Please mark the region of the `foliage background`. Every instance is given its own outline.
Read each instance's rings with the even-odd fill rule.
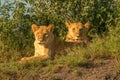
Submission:
[[[67,20],[76,21],[80,21],[84,24],[89,20],[91,23],[91,27],[88,33],[88,36],[93,39],[97,36],[101,37],[101,38],[108,35],[109,29],[110,28],[114,29],[120,20],[120,1],[118,0],[8,0],[6,3],[0,6],[0,56],[4,54],[5,56],[6,54],[4,61],[6,60],[6,62],[10,60],[9,59],[13,60],[19,58],[16,56],[21,56],[30,55],[34,53],[33,46],[34,38],[33,34],[31,30],[31,25],[34,23],[38,25],[43,25],[54,24],[55,28],[54,33],[55,35],[60,37],[61,40],[64,40],[66,32],[65,21]],[[2,58],[1,61],[2,63]],[[11,55],[12,53],[12,57]]]
[[[98,72],[98,68],[100,68],[100,73],[102,70],[102,76],[105,75],[105,79],[107,78],[113,80],[113,79],[117,79],[117,75],[119,78],[120,68],[120,0],[3,0],[6,1],[4,4],[0,5],[0,80],[6,80],[11,79],[15,80],[42,79],[42,78],[46,80],[61,80],[65,77],[72,78],[65,75],[64,76],[63,73],[65,72],[69,72],[66,74],[71,74],[79,80],[77,77],[79,76],[86,75],[84,71],[82,70],[83,68],[84,67],[88,73],[92,73],[87,69],[92,69],[93,67],[93,73],[95,69],[97,66],[97,74]],[[91,22],[91,26],[89,32],[88,31],[88,36],[91,40],[87,47],[82,47],[82,45],[74,46],[70,45],[69,47],[65,49],[65,54],[68,53],[70,54],[64,55],[60,55],[59,57],[59,53],[54,60],[49,59],[47,60],[32,60],[27,62],[23,64],[19,64],[18,62],[21,58],[22,57],[26,56],[30,56],[34,54],[34,45],[33,47],[34,37],[33,33],[31,30],[31,26],[33,23],[39,25],[43,25],[54,24],[55,27],[54,34],[64,41],[65,35],[67,30],[66,29],[65,22],[66,20],[70,20],[74,22],[79,21],[81,21],[84,25],[88,20]],[[63,75],[60,79],[56,74],[58,71],[58,73],[63,72],[62,74]],[[107,68],[111,67],[112,67],[114,66],[114,69],[110,69],[110,70],[110,74],[107,75],[106,74],[109,70]],[[107,63],[108,66],[105,70],[105,72],[103,69],[101,65],[106,66]],[[108,65],[113,62],[113,60],[115,60],[114,65]],[[116,75],[111,75],[114,71]],[[62,51],[58,52],[62,54],[63,54]],[[107,62],[105,65],[104,61],[105,63],[107,59]],[[112,61],[112,62],[108,62],[108,60]],[[96,74],[94,75],[97,79]],[[103,70],[105,73],[105,74],[104,75]]]

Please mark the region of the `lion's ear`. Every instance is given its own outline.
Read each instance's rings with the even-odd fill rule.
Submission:
[[[85,28],[89,29],[90,27],[90,22],[88,22],[90,21],[86,22],[84,26],[85,26]]]
[[[53,24],[49,24],[47,29],[48,29],[49,32],[53,32],[54,28],[54,25]]]
[[[71,22],[70,21],[66,21],[65,23],[66,27],[70,27]]]
[[[77,26],[82,27],[83,25],[81,22],[77,22]]]
[[[36,24],[32,24],[32,31],[34,32],[38,30],[39,28]]]

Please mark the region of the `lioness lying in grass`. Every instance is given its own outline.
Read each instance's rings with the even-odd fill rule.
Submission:
[[[80,22],[74,22],[66,21],[66,23],[65,23],[68,30],[66,37],[66,41],[65,39],[66,42],[71,42],[78,43],[85,42],[85,44],[88,40],[87,35],[88,30],[90,27],[90,22],[88,22],[84,24],[83,24]]]
[[[53,30],[53,25],[43,26],[38,26],[34,24],[32,26],[32,30],[34,34],[35,38],[34,44],[35,50],[34,56],[29,57],[25,57],[20,60],[20,62],[26,61],[32,59],[36,58],[45,59],[50,57],[50,56],[54,57],[52,56],[54,52],[53,49],[53,43],[54,39]]]

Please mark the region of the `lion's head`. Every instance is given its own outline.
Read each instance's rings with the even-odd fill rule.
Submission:
[[[66,37],[66,41],[69,42],[75,42],[79,41],[77,42],[81,41],[81,36],[85,33],[87,33],[83,31],[87,31],[89,29],[90,25],[90,23],[88,22],[84,24],[83,24],[80,22],[74,22],[66,21],[66,23],[65,23],[68,30]]]
[[[34,33],[35,37],[35,41],[40,44],[47,44],[50,40],[51,42],[51,38],[53,38],[53,25],[51,24],[47,26],[38,26],[34,24],[32,26],[32,30]]]

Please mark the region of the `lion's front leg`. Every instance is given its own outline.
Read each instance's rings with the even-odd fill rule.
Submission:
[[[20,59],[19,63],[21,63],[27,61],[28,61],[35,58],[35,56],[30,56],[32,57],[24,57]]]

